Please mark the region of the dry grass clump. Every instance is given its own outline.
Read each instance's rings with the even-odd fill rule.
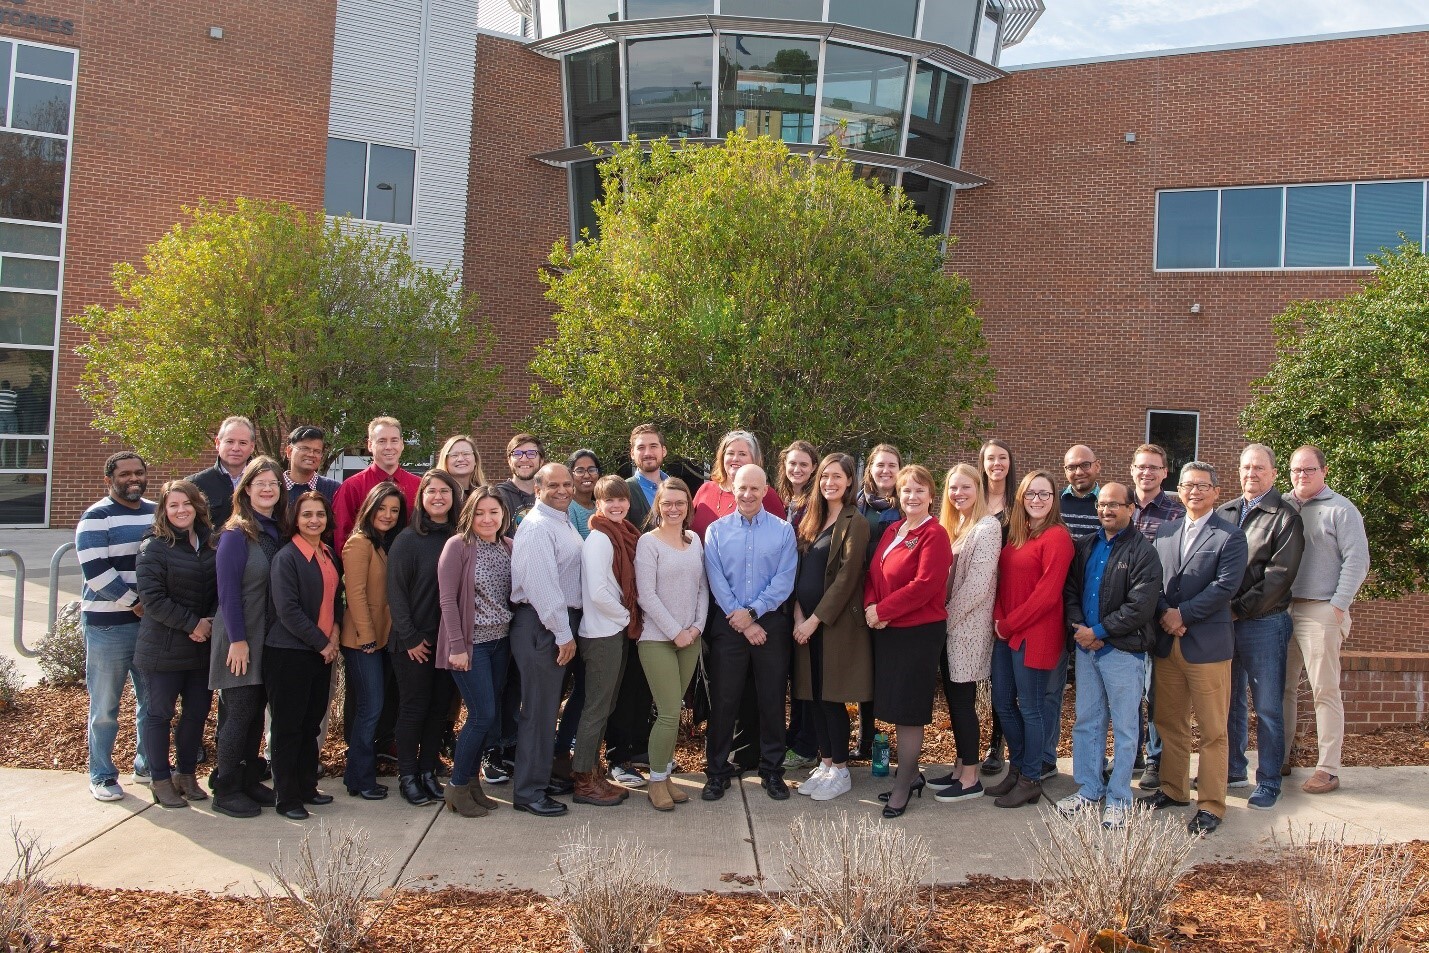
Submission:
[[[1104,931],[1111,930],[1114,942],[1150,943],[1165,931],[1166,916],[1179,882],[1189,869],[1189,856],[1196,842],[1183,822],[1137,805],[1128,812],[1123,827],[1104,828],[1097,811],[1087,809],[1069,818],[1047,808],[1041,814],[1046,836],[1031,835],[1028,842],[1037,875],[1032,888],[1032,899],[1059,938],[1091,943]]]
[[[304,834],[295,857],[281,858],[270,868],[282,894],[272,894],[260,883],[264,920],[271,926],[298,941],[314,953],[345,953],[361,948],[367,934],[394,902],[401,882],[389,889],[385,881],[391,856],[369,850],[367,832],[350,825],[334,832],[321,822]]]
[[[1391,940],[1402,922],[1429,889],[1429,878],[1413,876],[1415,858],[1407,846],[1379,843],[1354,847],[1345,843],[1345,827],[1307,825],[1302,835],[1290,824],[1287,836],[1291,871],[1286,896],[1290,922],[1298,949],[1313,953],[1384,953],[1392,949]]]
[[[922,838],[862,816],[855,826],[843,811],[828,820],[801,816],[790,825],[790,840],[782,849],[788,888],[776,901],[794,918],[794,926],[783,928],[771,945],[774,950],[802,953],[894,953],[920,950],[928,942],[935,909],[935,891],[922,885],[930,871],[930,851]]]
[[[47,886],[40,878],[40,873],[47,861],[51,848],[39,848],[37,835],[23,833],[20,824],[12,818],[11,835],[17,857],[7,870],[4,880],[0,885],[0,950],[26,953],[47,948],[47,942],[37,934],[36,923],[39,905]]]
[[[611,843],[605,835],[594,835],[589,824],[572,830],[553,858],[559,892],[550,902],[566,923],[572,949],[590,953],[636,953],[654,942],[659,923],[677,894],[668,885],[669,865],[664,851],[649,851],[639,842],[622,837]]]

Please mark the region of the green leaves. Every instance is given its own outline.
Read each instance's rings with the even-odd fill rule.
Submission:
[[[114,284],[120,302],[110,309],[92,305],[74,319],[91,337],[79,350],[86,361],[79,391],[95,411],[95,427],[116,433],[154,461],[199,455],[209,446],[215,424],[229,414],[244,414],[256,421],[260,451],[278,456],[288,431],[301,422],[327,429],[330,455],[363,447],[367,420],[382,413],[402,419],[415,458],[432,451],[440,427],[466,427],[488,399],[497,369],[476,364],[490,348],[489,326],[475,315],[475,299],[462,291],[453,272],[427,269],[411,259],[406,242],[348,222],[303,214],[287,205],[239,199],[231,205],[201,205],[145,252],[142,270],[124,262],[115,265]]]
[[[1269,372],[1254,385],[1255,397],[1241,417],[1248,436],[1287,453],[1304,444],[1318,445],[1328,457],[1330,486],[1354,501],[1364,515],[1374,569],[1364,594],[1382,598],[1423,590],[1429,569],[1429,259],[1412,243],[1373,259],[1379,268],[1363,289],[1341,300],[1297,302],[1276,318],[1277,358]]]
[[[830,161],[792,155],[781,141],[734,133],[720,149],[652,142],[648,156],[633,142],[602,163],[606,198],[597,208],[601,238],[554,246],[543,280],[557,309],[555,336],[538,348],[532,363],[535,428],[554,444],[590,445],[623,458],[630,426],[647,420],[660,423],[673,450],[704,459],[723,432],[736,426],[750,428],[772,447],[803,437],[824,449],[860,452],[885,439],[919,452],[963,442],[978,424],[972,413],[991,389],[991,375],[966,281],[947,274],[938,236],[925,235],[926,222],[904,197],[858,178],[840,154]]]

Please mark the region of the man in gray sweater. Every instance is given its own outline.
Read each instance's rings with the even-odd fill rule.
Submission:
[[[1318,740],[1317,770],[1302,786],[1307,793],[1322,794],[1338,789],[1344,726],[1344,712],[1340,689],[1340,648],[1350,631],[1349,609],[1370,568],[1369,549],[1362,516],[1353,503],[1326,487],[1327,461],[1320,448],[1306,444],[1292,454],[1290,468],[1292,493],[1283,499],[1300,513],[1303,525],[1305,552],[1292,588],[1293,635],[1288,651],[1283,707],[1286,742],[1286,775],[1297,720],[1296,695],[1302,670],[1307,671],[1314,698]]]

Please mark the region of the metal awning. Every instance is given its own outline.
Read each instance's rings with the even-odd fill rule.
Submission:
[[[1044,0],[1001,0],[1003,11],[1003,27],[1000,45],[1003,49],[1013,46],[1024,40],[1045,10]]]
[[[951,47],[918,39],[836,23],[740,16],[700,15],[633,20],[603,21],[528,43],[527,48],[548,58],[556,58],[621,39],[637,39],[713,32],[810,38],[849,42],[923,60],[945,68],[976,83],[987,82],[1007,76],[1007,72]],[[1009,0],[1009,16],[1018,16],[1010,7],[1018,3],[1038,3],[1042,0]]]
[[[951,185],[955,189],[968,189],[987,184],[991,180],[930,160],[845,148],[844,153],[850,163],[877,166],[906,171]],[[551,166],[567,168],[580,163],[599,160],[612,154],[615,147],[625,143],[612,141],[591,143],[595,151],[584,144],[535,154],[533,158]],[[826,156],[831,148],[825,144],[785,143],[790,152],[799,155]],[[722,146],[725,140],[709,138],[686,138],[672,141],[703,146]],[[652,142],[640,139],[639,145],[648,152]]]

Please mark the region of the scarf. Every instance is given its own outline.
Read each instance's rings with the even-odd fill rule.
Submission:
[[[590,516],[589,523],[590,530],[602,532],[611,540],[614,550],[613,570],[622,594],[622,601],[629,612],[630,620],[627,630],[627,637],[632,640],[638,640],[643,629],[635,577],[634,562],[637,544],[641,534],[637,528],[627,520],[615,521],[597,513]]]

